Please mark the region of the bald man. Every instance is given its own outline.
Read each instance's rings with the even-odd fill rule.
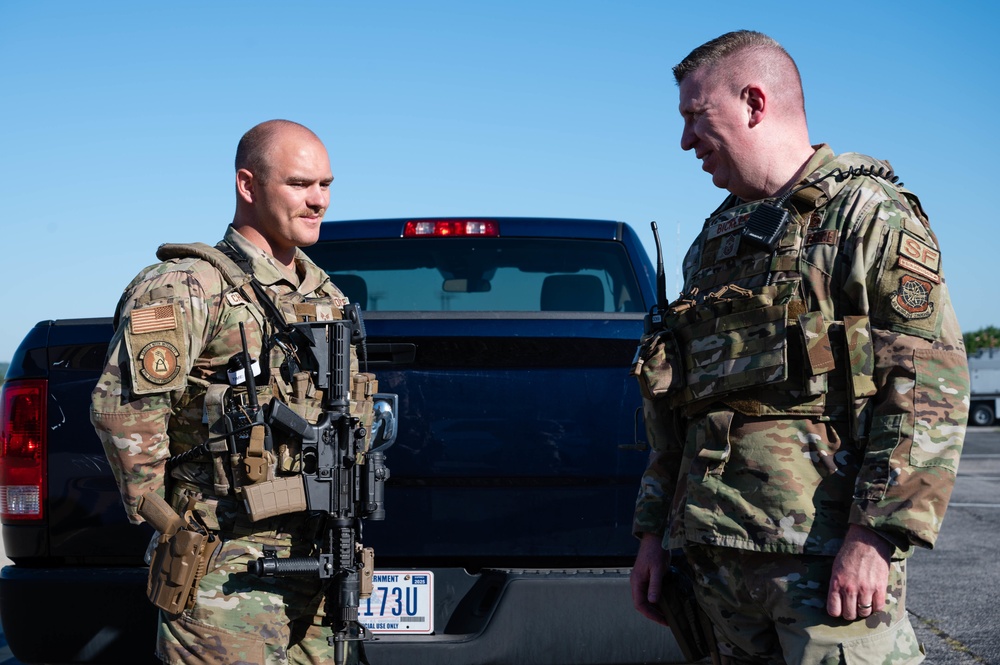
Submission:
[[[905,561],[915,547],[933,547],[955,479],[968,413],[969,380],[963,339],[948,296],[938,245],[917,197],[897,183],[887,163],[854,153],[835,155],[829,146],[810,144],[800,78],[795,62],[777,42],[760,32],[730,32],[699,47],[674,68],[684,123],[681,144],[729,195],[707,221],[685,257],[682,297],[661,311],[663,324],[651,320],[634,370],[643,391],[646,426],[653,450],[639,490],[633,529],[641,544],[632,575],[633,602],[639,611],[662,624],[661,582],[674,552],[682,550],[694,572],[697,599],[711,618],[724,662],[746,664],[919,663],[924,655],[905,612]]]
[[[228,450],[221,436],[225,414],[249,405],[247,381],[231,379],[246,344],[256,367],[258,402],[278,399],[312,421],[323,409],[307,359],[286,357],[290,347],[280,337],[290,323],[341,318],[347,299],[300,249],[317,241],[333,178],[326,149],[314,133],[300,124],[274,119],[251,128],[239,142],[235,166],[236,212],[219,245],[162,245],[156,255],[162,261],[143,270],[126,288],[117,310],[106,367],[92,395],[91,417],[113,469],[130,521],[141,523],[140,502],[152,492],[166,499],[178,515],[187,515],[209,538],[200,548],[201,575],[190,590],[177,591],[180,607],[161,608],[156,653],[163,662],[177,665],[251,663],[333,663],[335,650],[328,642],[331,628],[322,626],[326,587],[315,577],[256,577],[246,567],[271,547],[281,556],[311,556],[320,525],[300,508],[261,519],[248,514],[244,488],[260,481],[299,475],[302,462],[297,440],[275,433],[273,450]],[[342,640],[338,662],[357,662],[356,642]],[[171,576],[177,565],[158,572],[154,557],[153,571],[168,580],[167,589],[181,583]],[[255,457],[263,462],[253,471]]]

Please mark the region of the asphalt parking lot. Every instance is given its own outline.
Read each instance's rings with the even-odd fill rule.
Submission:
[[[917,551],[909,562],[908,606],[914,626],[927,651],[927,663],[949,665],[1000,664],[1000,557],[1000,428],[969,428],[959,470],[959,476],[936,548],[932,551]]]
[[[917,551],[909,562],[908,608],[916,631],[927,651],[927,663],[933,665],[967,665],[1000,664],[1000,566],[1000,427],[987,428],[969,428],[956,485],[937,546],[933,551]],[[0,626],[0,665],[21,665],[11,654]],[[9,565],[0,542],[0,564]]]

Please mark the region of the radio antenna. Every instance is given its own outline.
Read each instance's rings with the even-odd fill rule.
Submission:
[[[657,222],[651,221],[651,227],[655,243],[656,251],[656,290],[657,306],[661,314],[665,311],[667,306],[666,285],[662,249],[658,232]]]

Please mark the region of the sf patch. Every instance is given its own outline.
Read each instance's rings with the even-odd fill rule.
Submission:
[[[186,384],[187,361],[182,309],[179,303],[160,304],[136,307],[129,314],[129,320],[124,332],[125,341],[129,356],[129,371],[132,391],[136,395],[166,392],[182,387]]]
[[[922,319],[930,317],[934,311],[934,304],[931,299],[933,282],[910,275],[901,275],[897,289],[891,296],[891,305],[895,311],[907,319]]]
[[[918,275],[934,283],[940,283],[940,252],[908,233],[902,232],[900,236],[897,265],[902,268]]]

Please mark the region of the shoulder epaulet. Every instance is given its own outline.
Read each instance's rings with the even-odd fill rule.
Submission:
[[[857,174],[871,177],[878,181],[890,198],[898,198],[895,185],[892,180],[872,175],[881,172],[892,176],[891,164],[858,153],[846,153],[825,164],[817,171],[807,176],[813,183],[797,187],[790,199],[801,212],[818,208],[835,198],[840,191],[849,185]],[[851,174],[860,170],[865,172]]]
[[[244,286],[250,282],[252,277],[232,259],[217,248],[203,243],[191,243],[181,244],[167,243],[159,246],[156,253],[157,258],[162,261],[179,258],[198,258],[207,261],[219,270],[229,284],[236,288]]]

